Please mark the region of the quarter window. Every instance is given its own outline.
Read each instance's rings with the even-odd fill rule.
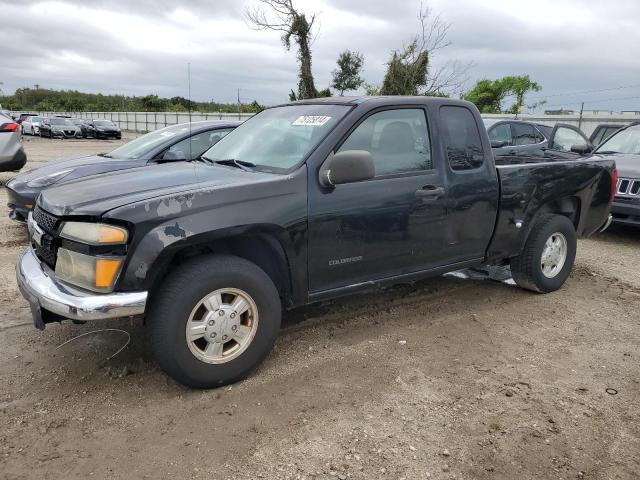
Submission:
[[[376,177],[400,173],[429,170],[433,168],[425,112],[421,109],[397,109],[382,111],[369,116],[355,129],[337,151],[358,150],[365,150],[370,152],[374,160]]]
[[[537,143],[535,131],[533,125],[514,123],[514,129],[515,145],[529,145]]]
[[[480,136],[475,119],[471,111],[464,107],[454,106],[443,106],[440,110],[441,121],[444,128],[444,139],[447,157],[450,167],[456,171],[476,169],[482,166],[484,161],[484,152]]]

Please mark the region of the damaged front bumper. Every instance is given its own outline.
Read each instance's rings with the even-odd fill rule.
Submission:
[[[144,314],[148,292],[127,292],[104,294],[91,293],[72,288],[56,280],[52,271],[42,265],[30,247],[21,254],[16,270],[18,286],[24,298],[29,302],[35,327],[43,330],[46,323],[69,319],[82,322],[86,321],[135,316]]]

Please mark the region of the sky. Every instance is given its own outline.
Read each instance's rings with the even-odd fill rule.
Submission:
[[[48,88],[134,95],[156,94],[163,97],[188,96],[187,63],[191,64],[191,97],[200,101],[234,102],[239,88],[241,101],[271,105],[287,101],[289,91],[297,87],[296,52],[284,49],[278,32],[256,31],[246,22],[245,11],[258,0],[199,0],[172,2],[165,0],[92,0],[72,1],[0,0],[2,46],[0,56],[0,88],[6,93],[37,84]],[[584,100],[586,109],[640,110],[640,1],[636,0],[481,0],[433,0],[424,3],[451,25],[447,36],[452,45],[433,54],[433,69],[452,61],[472,63],[465,88],[469,90],[478,79],[527,74],[544,88],[527,98],[528,104],[547,99],[544,108],[578,109]],[[419,29],[420,0],[293,0],[298,11],[317,15],[313,53],[313,71],[317,89],[328,87],[338,54],[345,49],[360,51],[365,57],[363,76],[369,84],[381,84],[391,51],[402,48]]]

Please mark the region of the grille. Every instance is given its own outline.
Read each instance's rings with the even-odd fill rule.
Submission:
[[[44,262],[52,268],[55,268],[56,258],[57,257],[55,248],[52,243],[52,238],[45,235],[42,239],[44,244],[46,240],[49,240],[51,243],[45,246],[35,245],[35,252],[38,257]]]
[[[59,222],[58,218],[46,212],[36,205],[33,214],[34,221],[44,230],[45,234],[43,234],[39,245],[34,242],[32,242],[37,256],[44,262],[52,268],[55,268],[57,253],[55,238],[56,229]]]
[[[640,180],[634,179],[620,178],[617,183],[616,194],[619,195],[632,196],[636,196],[640,195]]]
[[[37,205],[36,206],[33,212],[33,218],[36,223],[45,231],[50,234],[55,234],[58,221],[56,217],[46,212]]]

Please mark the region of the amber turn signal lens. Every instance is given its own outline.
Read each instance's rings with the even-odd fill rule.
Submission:
[[[127,238],[127,234],[123,229],[115,228],[108,226],[101,226],[100,229],[99,239],[99,243],[104,244],[112,244],[125,243]]]
[[[108,288],[112,287],[115,277],[119,271],[122,261],[119,259],[104,259],[100,258],[96,260],[95,271],[95,286],[101,288]]]

